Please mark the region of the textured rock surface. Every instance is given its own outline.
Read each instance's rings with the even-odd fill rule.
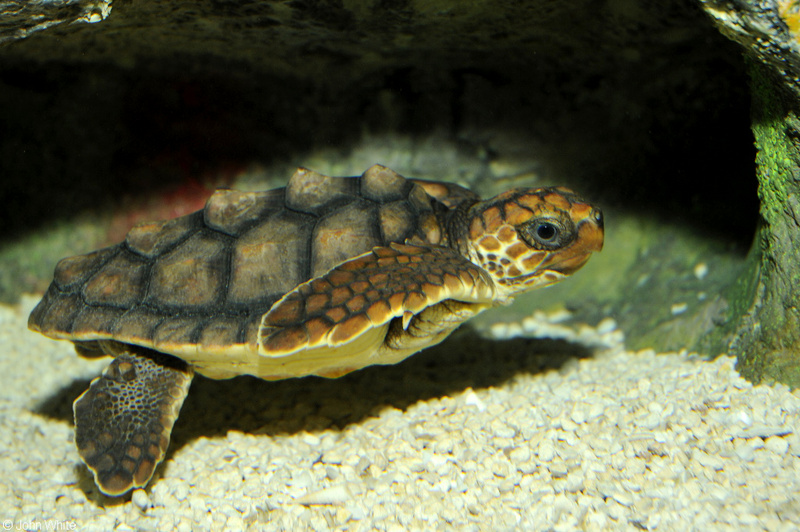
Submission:
[[[736,307],[732,348],[739,358],[739,368],[745,376],[755,381],[779,381],[800,387],[800,245],[800,111],[800,6],[791,1],[747,1],[743,2],[702,2],[724,34],[743,46],[748,57],[753,99],[753,129],[758,150],[757,160],[762,222],[750,260],[751,264],[740,280]]]

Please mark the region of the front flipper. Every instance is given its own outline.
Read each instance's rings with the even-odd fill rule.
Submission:
[[[487,273],[449,248],[392,244],[388,247],[380,247],[341,264],[322,276],[301,284],[278,301],[263,318],[259,334],[259,350],[262,355],[276,357],[291,355],[307,349],[335,350],[341,354],[340,346],[362,339],[369,330],[386,326],[392,319],[402,317],[402,328],[407,328],[415,315],[445,300],[452,300],[489,305],[495,298],[494,285]]]
[[[174,357],[151,351],[127,351],[117,355],[101,376],[93,380],[89,388],[74,402],[75,440],[80,456],[93,473],[97,485],[103,493],[113,496],[121,495],[133,488],[146,486],[156,467],[163,459],[168,446],[171,432],[192,380],[193,370],[184,362]]]

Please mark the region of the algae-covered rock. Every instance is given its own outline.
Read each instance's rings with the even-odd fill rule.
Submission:
[[[738,367],[744,376],[754,381],[781,382],[800,387],[800,143],[800,39],[800,5],[789,1],[740,1],[736,2],[702,2],[724,34],[742,45],[748,58],[753,103],[752,126],[758,153],[756,157],[761,220],[757,240],[751,255],[751,267],[743,274],[736,297],[739,307],[732,349],[739,359]]]

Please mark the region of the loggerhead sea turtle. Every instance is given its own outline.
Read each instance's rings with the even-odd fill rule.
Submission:
[[[467,319],[522,292],[558,282],[581,267],[604,244],[602,212],[563,187],[512,190],[485,201],[467,189],[451,184],[409,179],[376,164],[359,177],[335,178],[298,168],[284,188],[263,192],[215,191],[203,210],[173,220],[136,225],[121,244],[59,261],[47,293],[30,315],[29,328],[53,338],[71,340],[80,356],[114,356],[109,366],[74,403],[76,447],[102,492],[114,496],[147,484],[167,450],[170,434],[195,372],[219,380],[245,374],[271,380],[310,375],[336,377],[372,364],[392,364],[441,341]]]

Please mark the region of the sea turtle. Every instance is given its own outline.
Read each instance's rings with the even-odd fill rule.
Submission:
[[[30,315],[29,328],[53,338],[71,340],[80,356],[114,356],[109,366],[74,403],[77,448],[102,492],[115,496],[147,484],[168,448],[170,434],[195,372],[218,380],[245,374],[271,380],[310,375],[336,377],[372,364],[393,364],[424,348],[439,343],[462,323],[492,305],[506,303],[520,292],[558,282],[581,267],[603,244],[602,212],[563,187],[510,190],[487,201],[457,185],[406,178],[378,164],[358,177],[336,178],[299,168],[285,187],[264,192],[215,191],[202,211],[167,221],[136,225],[121,244],[59,261],[47,293]]]

